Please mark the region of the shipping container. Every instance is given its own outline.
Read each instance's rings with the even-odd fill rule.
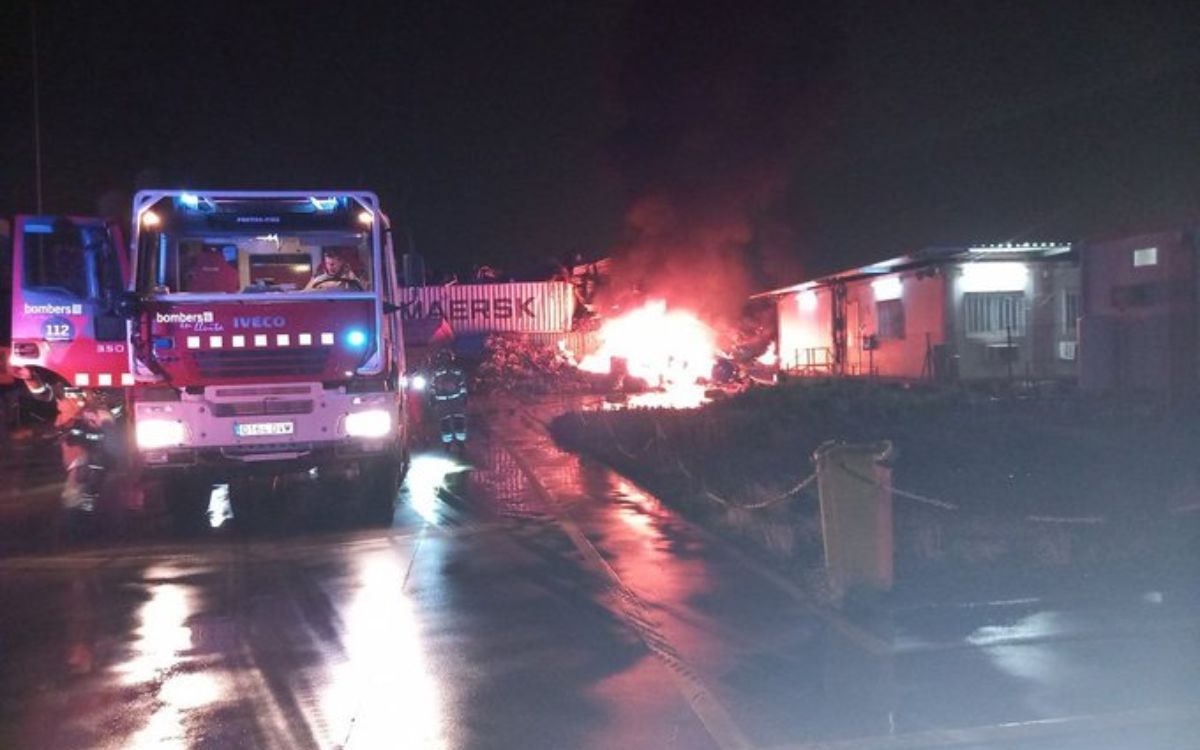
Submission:
[[[501,332],[526,333],[566,333],[571,330],[576,302],[574,287],[567,282],[537,282],[531,283],[470,284],[443,286],[406,287],[402,289],[400,312],[406,341],[414,345],[423,345],[438,337],[473,338]]]

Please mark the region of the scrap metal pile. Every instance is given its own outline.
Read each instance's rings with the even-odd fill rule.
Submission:
[[[546,345],[517,334],[496,334],[486,339],[482,358],[475,373],[475,388],[482,392],[498,392],[540,394],[583,393],[601,393],[611,389],[612,377],[606,374],[589,373],[579,369],[569,354],[556,345]]]

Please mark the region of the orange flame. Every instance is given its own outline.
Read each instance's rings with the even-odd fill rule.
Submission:
[[[599,333],[601,344],[598,351],[584,358],[578,367],[589,372],[610,373],[612,358],[620,358],[626,361],[629,374],[647,381],[650,385],[693,384],[699,379],[709,377],[716,357],[716,334],[694,314],[681,310],[668,310],[664,300],[653,300],[640,307],[603,323]]]

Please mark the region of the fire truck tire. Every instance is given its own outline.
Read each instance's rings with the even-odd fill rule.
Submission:
[[[200,534],[207,526],[207,510],[213,484],[208,478],[184,474],[168,478],[163,484],[164,500],[173,530],[178,534],[189,536]]]
[[[358,494],[366,518],[371,524],[390,525],[394,515],[397,496],[403,473],[403,461],[393,456],[362,461],[359,468],[358,487]]]
[[[278,504],[273,489],[274,477],[254,477],[244,476],[230,481],[229,498],[232,515],[239,529],[251,529],[270,528],[278,522]]]

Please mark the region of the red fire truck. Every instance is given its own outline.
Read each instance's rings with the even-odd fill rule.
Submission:
[[[300,193],[147,191],[134,197],[133,298],[129,299],[129,366],[134,382],[129,398],[137,456],[147,472],[201,478],[200,489],[208,489],[211,479],[287,473],[340,474],[356,480],[363,499],[388,518],[408,461],[405,401],[403,397],[404,347],[396,312],[399,295],[388,223],[375,195],[367,192]]]
[[[10,243],[12,256],[11,352],[9,363],[12,375],[24,381],[31,397],[49,401],[66,389],[118,389],[133,383],[128,371],[126,325],[117,308],[130,272],[120,230],[114,223],[91,217],[17,216],[14,221]]]
[[[134,198],[132,261],[127,269],[111,226],[106,246],[89,244],[93,223],[77,219],[67,224],[18,222],[14,252],[14,367],[32,390],[44,384],[93,394],[108,388],[121,388],[134,470],[141,485],[161,487],[175,511],[201,518],[213,484],[272,481],[282,476],[335,477],[352,481],[374,516],[389,518],[408,461],[406,409],[403,396],[404,348],[397,312],[398,291],[388,224],[375,195],[365,192],[143,191]],[[30,257],[49,252],[48,258],[83,266],[75,287],[55,276],[30,276]],[[57,255],[58,242],[30,242],[37,233],[65,239],[72,230],[85,238]],[[126,274],[128,291],[114,294]]]

